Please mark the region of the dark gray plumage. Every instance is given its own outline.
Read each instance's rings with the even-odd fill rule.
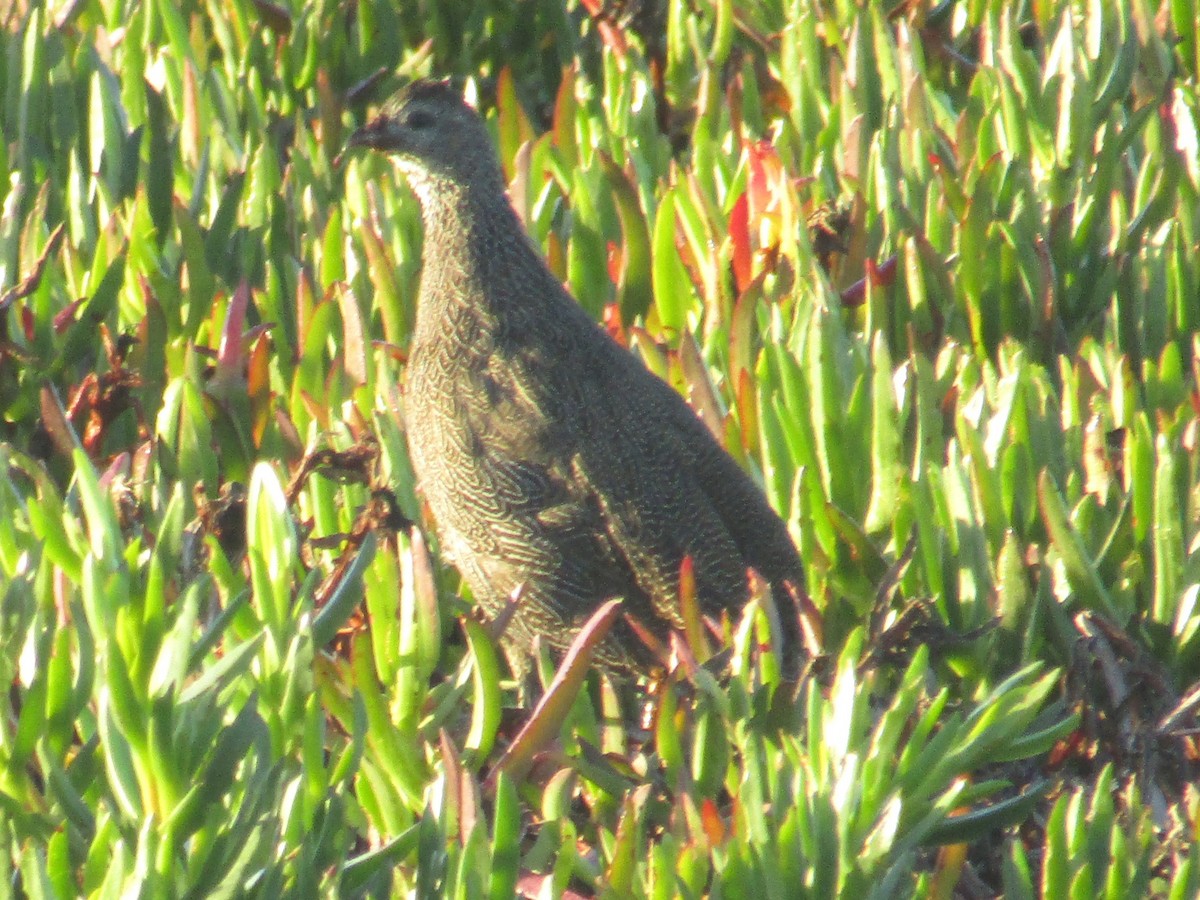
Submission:
[[[506,199],[504,180],[485,126],[455,91],[443,82],[421,81],[399,93],[349,143],[391,153],[420,200],[425,234],[417,317],[407,372],[406,417],[413,466],[436,521],[444,554],[456,564],[485,610],[494,617],[519,588],[519,608],[504,637],[509,656],[525,654],[536,634],[561,651],[600,604],[613,597],[625,598],[625,610],[663,640],[680,622],[678,594],[681,561],[686,553],[693,558],[698,600],[706,613],[739,612],[748,597],[747,567],[753,567],[770,583],[783,625],[784,657],[794,663],[800,656],[797,610],[785,584],[803,585],[802,565],[785,527],[751,479],[717,443],[680,396],[589,319],[547,267]],[[620,620],[597,654],[601,664],[615,672],[636,673],[652,668],[655,660],[630,627]]]

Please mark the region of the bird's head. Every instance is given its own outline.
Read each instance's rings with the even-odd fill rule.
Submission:
[[[412,83],[390,98],[372,120],[351,135],[346,148],[368,147],[391,155],[420,196],[446,182],[466,187],[480,185],[503,187],[503,177],[486,128],[480,118],[448,81],[427,79]]]

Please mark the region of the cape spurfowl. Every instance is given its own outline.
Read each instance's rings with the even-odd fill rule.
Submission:
[[[748,599],[750,566],[768,582],[780,614],[784,658],[794,663],[801,654],[797,608],[787,586],[802,589],[802,565],[787,530],[750,477],[726,453],[680,396],[587,316],[545,264],[507,199],[502,172],[483,121],[446,82],[420,81],[399,92],[349,143],[390,153],[420,201],[424,228],[423,265],[404,397],[409,446],[416,475],[435,519],[443,554],[455,563],[488,615],[494,616],[516,595],[519,608],[504,634],[506,652],[519,666],[535,635],[562,651],[591,614],[608,598],[624,598],[624,610],[665,643],[670,629],[681,627],[679,588],[682,560],[692,557],[697,601],[705,614],[738,613]],[[653,670],[657,659],[623,618],[601,645],[595,659],[612,672],[630,674]]]

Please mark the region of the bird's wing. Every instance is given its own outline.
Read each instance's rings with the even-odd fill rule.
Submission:
[[[719,444],[682,397],[629,353],[596,330],[584,357],[597,361],[589,377],[580,381],[586,391],[577,414],[586,429],[612,433],[612,439],[581,442],[584,448],[602,448],[580,462],[596,494],[607,498],[606,521],[614,545],[628,556],[647,591],[658,599],[661,615],[673,621],[680,560],[686,552],[694,559],[700,602],[711,611],[740,608],[747,595],[746,568],[753,568],[771,584],[788,643],[798,639],[795,604],[787,585],[801,589],[804,579],[801,561],[786,527],[755,482]],[[624,452],[628,459],[609,459],[607,454]]]
[[[602,499],[580,475],[578,457],[587,437],[577,432],[574,417],[561,412],[562,392],[552,388],[556,367],[545,365],[546,355],[524,352],[495,360],[481,376],[481,388],[473,393],[477,401],[465,410],[470,432],[477,437],[474,453],[490,487],[488,501],[496,507],[486,518],[489,539],[475,543],[489,548],[480,563],[491,586],[506,593],[519,585],[529,605],[549,609],[562,626],[576,628],[605,600],[622,596],[628,610],[641,617],[653,614],[647,596],[608,537]],[[506,572],[520,573],[506,580]]]
[[[610,595],[624,596],[627,610],[661,635],[664,624],[681,625],[678,597],[680,570],[685,556],[692,558],[698,599],[706,612],[739,611],[748,596],[746,569],[751,565],[770,581],[799,574],[798,559],[785,529],[753,481],[721,448],[680,396],[629,353],[607,338],[572,301],[560,328],[524,334],[511,355],[497,362],[494,372],[498,387],[490,392],[489,433],[484,445],[508,466],[503,487],[524,533],[504,536],[505,547],[542,545],[543,584],[552,595],[545,599],[589,611]]]
[[[678,590],[681,564],[686,555],[692,558],[699,601],[709,612],[740,608],[747,595],[746,562],[736,534],[741,527],[726,520],[742,511],[727,507],[740,490],[712,484],[715,476],[740,480],[753,498],[756,487],[715,442],[680,396],[592,325],[569,330],[574,345],[544,355],[553,362],[533,381],[547,392],[538,400],[573,437],[576,455],[572,463],[571,481],[585,488],[599,511],[611,553],[620,559],[652,603],[656,617],[679,625]]]

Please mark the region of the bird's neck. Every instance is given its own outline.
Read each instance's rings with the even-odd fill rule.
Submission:
[[[418,327],[446,329],[449,319],[471,329],[505,327],[534,313],[540,297],[551,293],[541,283],[547,277],[556,284],[504,194],[496,190],[481,191],[457,185],[418,188],[424,227],[423,267],[420,298],[423,309],[418,309]]]

